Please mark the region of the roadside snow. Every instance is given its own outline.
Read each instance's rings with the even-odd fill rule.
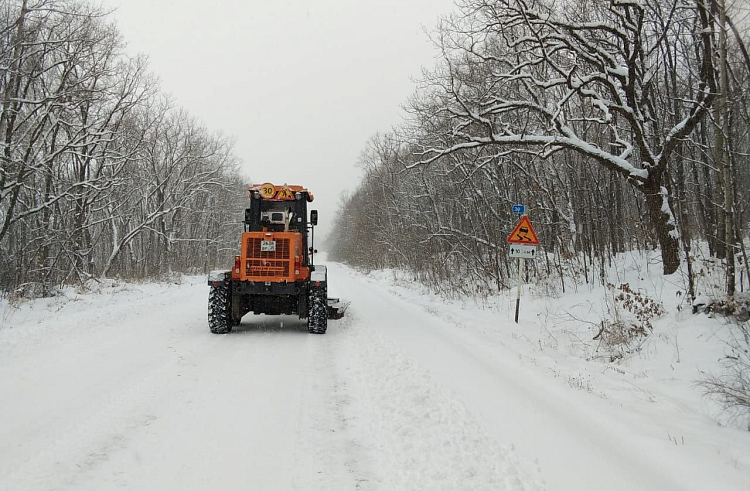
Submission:
[[[701,314],[691,315],[677,277],[662,277],[658,267],[650,267],[642,258],[630,257],[618,265],[620,272],[610,272],[619,284],[626,283],[665,305],[667,313],[653,320],[653,334],[623,358],[610,362],[605,349],[592,339],[597,334],[600,319],[613,315],[612,291],[601,287],[579,286],[576,291],[553,295],[555,288],[548,285],[538,295],[530,285],[524,288],[519,325],[514,323],[515,291],[484,301],[470,298],[448,302],[397,271],[373,271],[367,280],[416,308],[435,316],[430,331],[413,342],[429,344],[428,336],[450,336],[451,351],[429,361],[433,374],[440,373],[442,365],[454,362],[455,354],[463,350],[480,365],[489,365],[490,376],[484,381],[463,362],[455,377],[446,369],[442,386],[452,385],[457,397],[484,418],[483,425],[498,441],[513,445],[521,459],[538,459],[548,489],[658,489],[663,490],[746,489],[750,468],[750,439],[745,420],[734,419],[715,402],[703,396],[697,383],[720,369],[733,333],[726,321]]]

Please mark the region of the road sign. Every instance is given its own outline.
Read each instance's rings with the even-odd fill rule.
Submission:
[[[516,244],[539,245],[539,240],[528,218],[528,216],[524,215],[514,229],[512,233],[508,236],[507,241],[512,244]]]
[[[285,186],[277,190],[275,197],[276,199],[283,200],[293,200],[295,199],[294,195],[292,191],[289,187]]]
[[[265,199],[270,199],[274,197],[277,191],[274,185],[270,183],[265,183],[260,186],[260,192],[261,196]]]
[[[525,206],[523,205],[517,204],[512,206],[512,210],[513,214],[521,215],[525,213]]]
[[[523,214],[521,219],[507,239],[510,244],[509,256],[518,258],[517,298],[516,299],[515,322],[518,323],[520,307],[520,301],[522,285],[522,272],[525,259],[535,259],[537,252],[538,238],[529,220],[527,215]],[[524,208],[522,205],[514,205],[513,209],[515,213],[516,206]]]
[[[519,244],[511,244],[509,250],[509,257],[512,257],[528,259],[534,259],[537,254],[537,245]]]

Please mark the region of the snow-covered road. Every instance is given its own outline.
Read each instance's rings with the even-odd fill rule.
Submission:
[[[706,457],[713,449],[679,452],[681,447],[661,437],[663,422],[634,414],[590,393],[554,383],[518,345],[502,335],[502,321],[485,329],[420,304],[381,281],[333,263],[329,269],[330,291],[353,302],[345,320],[331,322],[326,336],[308,335],[304,323],[293,317],[245,316],[242,325],[229,335],[210,335],[206,323],[206,285],[199,279],[168,287],[152,284],[107,289],[70,300],[46,299],[4,311],[0,330],[0,490],[306,490],[588,490],[661,490],[744,489],[744,461],[729,466],[726,459]]]

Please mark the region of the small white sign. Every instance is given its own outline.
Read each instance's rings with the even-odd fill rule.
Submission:
[[[511,244],[509,250],[509,257],[512,257],[528,259],[534,259],[537,254],[537,245],[519,244]]]
[[[276,241],[271,240],[271,241],[270,241],[265,240],[261,241],[261,252],[275,252],[276,250]]]

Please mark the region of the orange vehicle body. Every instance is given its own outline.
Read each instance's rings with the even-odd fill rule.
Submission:
[[[259,232],[243,232],[241,242],[241,255],[235,258],[235,267],[232,273],[233,279],[243,281],[270,282],[281,282],[290,283],[308,279],[310,272],[308,266],[303,266],[305,253],[303,249],[302,234],[298,232],[281,232],[261,231]],[[275,241],[275,251],[261,251],[261,244],[265,241]]]
[[[231,276],[234,281],[262,283],[294,283],[308,280],[310,276],[309,258],[307,248],[307,230],[306,203],[314,200],[313,195],[304,186],[286,185],[279,186],[267,183],[254,185],[248,189],[252,204],[257,206],[249,211],[250,215],[246,217],[246,230],[242,233],[240,255],[235,256],[235,264]],[[294,211],[295,220],[279,226],[278,222],[265,224],[260,222],[259,215],[262,207],[268,207],[278,211]],[[264,242],[274,247],[263,248]]]

